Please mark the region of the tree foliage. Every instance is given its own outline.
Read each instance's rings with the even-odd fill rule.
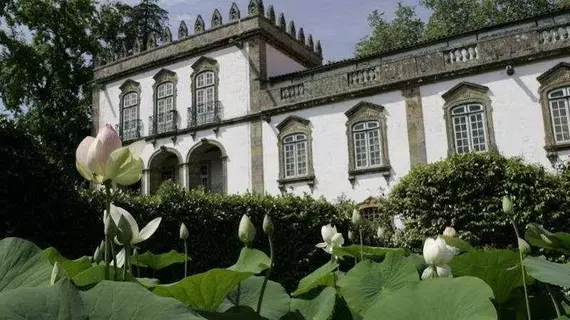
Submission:
[[[491,25],[498,24],[540,14],[555,9],[570,5],[570,0],[421,0],[420,5],[432,13],[425,25],[417,16],[413,6],[405,6],[399,3],[395,13],[395,19],[389,22],[385,20],[384,13],[380,13],[376,10],[369,15],[369,24],[372,29],[372,35],[364,38],[356,46],[356,54],[360,56],[368,55],[402,46],[409,45],[424,40],[438,38],[469,31]]]

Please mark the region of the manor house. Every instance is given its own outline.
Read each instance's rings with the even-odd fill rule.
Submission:
[[[343,195],[358,201],[385,193],[415,166],[437,161],[454,154],[494,150],[506,156],[517,156],[550,168],[558,156],[566,157],[570,150],[570,9],[555,11],[542,15],[362,57],[324,64],[321,44],[302,28],[259,0],[251,0],[244,9],[235,4],[206,18],[201,16],[188,27],[183,21],[174,36],[170,30],[152,35],[145,46],[138,42],[132,47],[106,53],[96,58],[95,83],[92,106],[94,130],[106,123],[114,125],[126,144],[142,138],[147,142],[143,155],[144,171],[141,187],[143,193],[153,193],[165,180],[173,180],[187,188],[202,187],[213,192],[225,193],[266,192],[274,195],[284,191],[334,199]]]

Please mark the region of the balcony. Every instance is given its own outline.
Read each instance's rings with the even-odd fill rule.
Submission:
[[[201,104],[188,108],[188,128],[210,124],[218,123],[222,120],[223,116],[223,106],[220,101],[215,101]]]
[[[177,125],[178,115],[176,110],[170,110],[170,111],[159,113],[149,117],[149,135],[154,135],[176,131],[177,129]]]
[[[116,125],[116,130],[121,138],[122,141],[127,141],[136,140],[141,138],[142,121],[139,119],[135,119],[137,120],[125,121],[120,124]]]

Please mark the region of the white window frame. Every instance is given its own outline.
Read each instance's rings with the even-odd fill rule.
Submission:
[[[380,122],[375,120],[365,120],[353,124],[351,129],[352,133],[354,153],[354,165],[356,169],[374,168],[383,166],[382,134],[380,130]],[[358,151],[359,146],[357,142],[361,140],[356,136],[364,134],[364,153]],[[373,138],[373,134],[376,134],[376,146],[377,150],[371,150],[372,145],[369,141]],[[373,158],[378,161],[378,163],[372,164],[373,152],[379,154]],[[359,163],[359,155],[364,155],[363,161],[365,162],[363,165]],[[362,128],[357,128],[358,126],[362,126]]]
[[[489,139],[486,124],[485,106],[479,103],[468,103],[455,106],[450,109],[450,115],[452,134],[456,154],[462,154],[474,152],[484,152],[489,150]],[[482,150],[475,150],[474,133],[473,125],[476,121],[472,118],[477,115],[481,115],[480,125],[482,127],[475,130],[483,129],[484,149]],[[458,139],[457,135],[456,120],[463,119],[465,120],[467,138],[468,146],[462,145],[460,151],[459,141],[465,138]],[[455,111],[462,108],[466,111],[460,112]],[[471,110],[472,107],[477,107],[479,110]],[[462,150],[467,147],[467,151]]]
[[[122,140],[132,140],[138,138],[138,110],[139,98],[137,92],[132,91],[123,95],[122,99],[121,122],[122,120],[121,126]]]
[[[196,84],[195,88],[196,102],[196,125],[211,123],[216,120],[215,108],[216,100],[216,83],[215,72],[210,70],[199,73],[196,77]]]
[[[283,145],[283,162],[284,178],[290,178],[303,177],[309,175],[308,160],[308,144],[307,146],[308,136],[304,133],[293,133],[285,136],[282,141]],[[293,151],[293,157],[288,157],[287,153]],[[292,167],[293,174],[290,174],[289,167]],[[304,163],[304,166],[300,166],[300,163]]]
[[[551,117],[552,127],[554,138],[556,144],[566,143],[570,143],[570,87],[564,87],[552,90],[548,92],[548,102],[549,110]],[[561,108],[566,112],[566,117],[555,117],[553,108],[555,103],[558,104],[562,102],[565,105]],[[555,122],[556,118],[565,119],[566,123],[564,124],[556,124]],[[562,131],[557,131],[557,127],[561,127]],[[558,139],[558,135],[562,135],[562,139]],[[566,134],[567,138],[563,139]]]
[[[157,86],[157,102],[156,100],[157,105],[156,116],[157,116],[156,123],[157,128],[156,133],[162,133],[170,130],[173,126],[175,105],[174,107],[174,83],[169,81],[168,82],[164,82]]]

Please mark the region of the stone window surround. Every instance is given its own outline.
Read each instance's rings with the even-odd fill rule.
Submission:
[[[570,86],[570,63],[563,62],[558,64],[544,73],[537,77],[537,79],[540,84],[539,90],[540,102],[543,118],[545,134],[545,150],[552,152],[564,150],[570,150],[570,143],[567,142],[563,143],[556,143],[552,121],[552,117],[549,104],[548,93],[561,87]]]
[[[486,143],[487,151],[498,151],[495,140],[492,112],[491,100],[488,94],[489,88],[484,86],[468,82],[461,82],[448,91],[441,95],[445,102],[443,107],[444,109],[444,119],[446,124],[446,128],[448,147],[448,156],[456,155],[456,149],[455,144],[454,133],[451,110],[456,107],[466,104],[479,104],[483,106],[483,111],[486,134]]]
[[[137,119],[140,120],[140,110],[141,88],[140,83],[130,79],[128,79],[118,88],[122,91],[119,96],[119,126],[122,133],[123,121],[123,110],[124,96],[128,94],[133,92],[137,93],[137,103],[135,107],[137,110]],[[142,128],[138,128],[139,130],[139,135]]]
[[[347,144],[349,160],[348,173],[350,182],[354,182],[356,176],[371,173],[381,173],[386,176],[390,175],[391,167],[389,157],[387,133],[387,124],[385,110],[383,106],[364,101],[361,101],[344,113],[347,118],[346,126]],[[379,121],[381,155],[381,160],[382,164],[378,166],[356,169],[355,158],[353,127],[356,124],[363,121]]]
[[[306,182],[312,190],[315,183],[315,178],[313,162],[312,141],[313,143],[312,132],[309,120],[293,115],[288,117],[276,126],[279,132],[278,134],[279,170],[279,177],[278,182],[280,190],[284,190],[286,184]],[[284,147],[283,140],[285,137],[296,133],[306,134],[307,140],[306,139],[307,146],[307,174],[304,176],[285,178]]]
[[[176,73],[172,71],[165,69],[161,69],[153,78],[155,81],[152,87],[153,89],[153,115],[156,117],[158,114],[158,87],[163,84],[169,82],[173,83],[173,109],[176,114],[177,110],[177,86],[178,78]],[[175,127],[178,127],[178,117],[174,117],[174,123]],[[150,128],[154,124],[149,124]]]
[[[217,103],[219,100],[219,65],[216,59],[203,56],[190,66],[193,70],[191,77],[192,103],[192,118],[195,118],[197,110],[196,99],[196,83],[197,85],[196,79],[198,75],[204,72],[209,71],[214,72],[214,103]],[[189,124],[191,119],[188,120]]]

